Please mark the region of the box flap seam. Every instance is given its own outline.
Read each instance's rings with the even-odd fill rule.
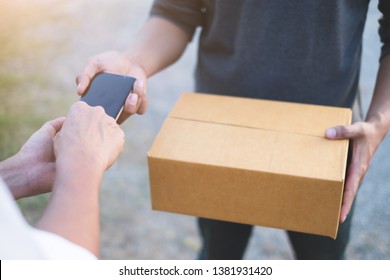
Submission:
[[[298,132],[283,131],[276,129],[275,130],[271,129],[262,128],[251,126],[245,125],[241,125],[226,123],[212,121],[198,120],[173,116],[168,116],[168,118],[180,120],[190,121],[195,122],[213,124],[236,127],[243,128],[258,130],[263,131],[267,131],[281,133],[291,134],[295,135],[299,135],[317,138],[321,138],[322,139],[326,137],[322,136],[321,136],[313,134],[309,134]]]

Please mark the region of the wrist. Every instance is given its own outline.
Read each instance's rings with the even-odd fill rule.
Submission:
[[[73,156],[66,156],[57,158],[56,163],[56,182],[54,186],[55,188],[61,185],[66,185],[66,188],[73,188],[73,187],[85,189],[99,189],[100,184],[105,170],[105,167],[102,161],[92,156]]]
[[[384,114],[380,112],[375,112],[377,113],[371,114],[370,113],[367,115],[366,122],[367,122],[371,124],[375,127],[375,130],[384,136],[386,135],[388,130],[390,126],[390,121]]]
[[[121,53],[126,59],[127,64],[128,62],[129,68],[133,68],[134,66],[139,67],[139,71],[140,69],[146,77],[149,77],[154,73],[152,61],[149,59],[150,55],[145,55],[144,50],[140,49],[137,47],[131,47]]]

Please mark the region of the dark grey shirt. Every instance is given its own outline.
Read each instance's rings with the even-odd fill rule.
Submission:
[[[197,27],[201,28],[198,59],[196,70],[196,91],[210,93],[269,99],[337,106],[351,107],[357,94],[362,45],[362,35],[366,18],[369,0],[299,0],[293,1],[275,0],[156,0],[151,11],[151,15],[163,17],[173,22],[182,28],[191,40]],[[380,0],[379,8],[382,12],[380,35],[383,43],[382,56],[390,52],[390,0]]]

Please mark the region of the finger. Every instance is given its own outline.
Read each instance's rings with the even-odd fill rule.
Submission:
[[[102,64],[99,61],[98,57],[96,56],[89,59],[84,67],[84,68],[80,74],[76,77],[77,89],[77,94],[82,95],[83,95],[85,91],[88,87],[92,80],[95,75],[102,72],[103,70]]]
[[[141,115],[145,113],[147,109],[148,105],[148,101],[146,91],[146,86],[144,81],[140,79],[141,80],[137,80],[135,84],[135,91],[138,95],[138,106],[137,113]]]
[[[130,93],[126,100],[125,105],[124,112],[122,113],[129,115],[127,116],[132,115],[136,113],[139,99],[137,94],[133,92],[131,93]]]
[[[48,122],[54,129],[56,133],[61,129],[63,124],[65,120],[65,117],[61,117],[56,119],[55,119]]]
[[[76,91],[79,96],[82,96],[85,92],[91,82],[92,78],[91,78],[85,74],[80,74],[77,78],[77,87]]]
[[[129,116],[135,114],[137,109],[138,98],[137,94],[133,93],[130,93],[125,102],[123,110],[117,120],[117,123],[120,124],[124,122]]]
[[[47,122],[43,125],[41,129],[44,130],[48,131],[50,134],[51,135],[54,137],[57,133],[62,127],[63,124],[65,120],[65,117],[61,117]]]
[[[343,199],[340,215],[340,222],[343,223],[346,219],[348,215],[350,210],[356,193],[355,192],[355,183],[351,181],[353,180],[350,177],[348,182],[347,180],[347,182],[344,190]]]
[[[145,112],[147,105],[147,99],[146,97],[144,84],[143,80],[139,79],[137,79],[134,84],[133,89],[134,90],[130,93],[125,102],[124,108],[119,118],[118,119],[118,123],[120,124],[125,121],[128,117],[136,113],[142,114]]]
[[[352,159],[352,161],[349,167],[346,183],[344,190],[342,206],[340,216],[340,222],[344,222],[349,213],[356,195],[358,188],[367,169],[363,164],[356,163],[356,160]]]
[[[345,126],[337,126],[330,128],[328,128],[325,132],[325,137],[332,140],[348,139],[352,139],[357,138],[364,136],[365,132],[364,130],[364,126],[362,122],[358,122],[351,125]]]
[[[342,205],[340,215],[340,222],[343,223],[346,219],[349,213],[356,194],[358,183],[357,184],[358,178],[352,179],[350,177],[349,182],[347,180],[346,186],[344,192]]]

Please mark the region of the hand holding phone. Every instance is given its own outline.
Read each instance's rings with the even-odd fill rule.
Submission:
[[[85,102],[91,106],[102,106],[107,114],[117,120],[122,110],[127,97],[133,88],[134,83],[136,79],[132,77],[128,76],[114,74],[108,73],[100,73],[95,76],[89,87],[85,92],[85,94],[79,99]]]

